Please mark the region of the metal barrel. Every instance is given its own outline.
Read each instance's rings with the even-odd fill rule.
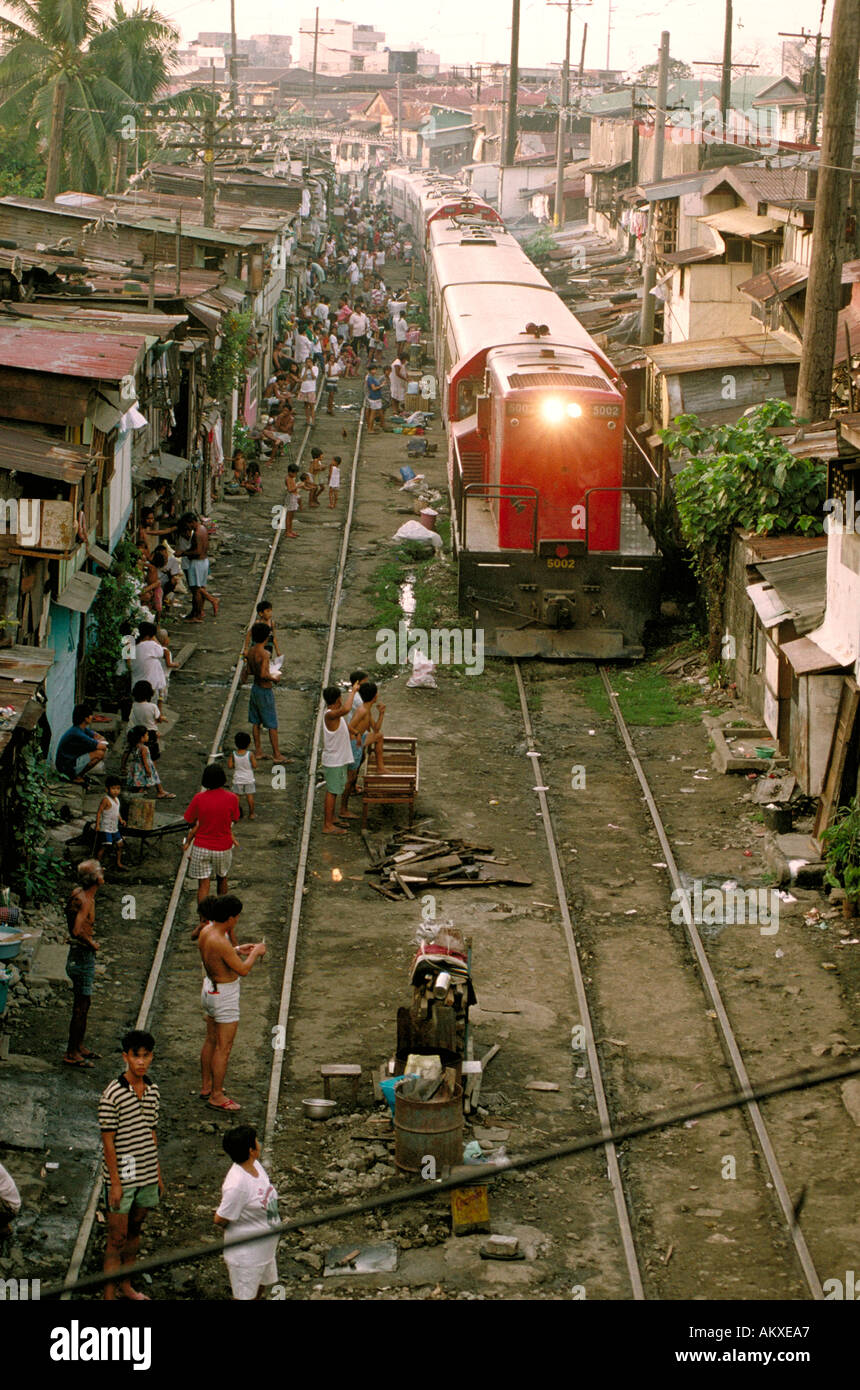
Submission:
[[[416,1100],[402,1094],[402,1083],[395,1087],[395,1165],[402,1171],[419,1174],[429,1156],[435,1160],[437,1171],[462,1163],[463,1136],[462,1087],[456,1086],[451,1099],[424,1101]]]

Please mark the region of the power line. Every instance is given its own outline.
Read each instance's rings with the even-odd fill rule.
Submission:
[[[300,1230],[302,1231],[378,1210],[422,1202],[464,1186],[481,1185],[510,1173],[542,1166],[605,1146],[610,1141],[617,1144],[711,1115],[790,1093],[805,1091],[860,1075],[860,1059],[840,1066],[785,1075],[745,1091],[719,1095],[685,1108],[669,1110],[598,1135],[591,1135],[520,1157],[457,1169],[449,1178],[421,1182],[400,1190],[319,1211],[307,1212],[229,1244],[230,1249]],[[42,1301],[96,1290],[108,1283],[224,1253],[222,1243],[206,1242],[104,1273],[93,1274],[66,1284],[54,1284],[41,1291]]]

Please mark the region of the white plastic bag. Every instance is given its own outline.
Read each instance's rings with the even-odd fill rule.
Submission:
[[[403,524],[394,535],[395,540],[412,540],[429,542],[437,549],[441,548],[443,543],[440,535],[436,532],[428,529],[416,520],[410,520]]]
[[[435,679],[435,663],[422,653],[419,649],[415,649],[412,654],[413,668],[413,673],[406,683],[407,688],[437,688],[437,683]]]

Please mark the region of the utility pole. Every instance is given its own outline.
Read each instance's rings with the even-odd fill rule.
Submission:
[[[506,139],[503,154],[503,166],[510,166],[514,165],[517,140],[517,101],[519,80],[518,59],[520,15],[520,0],[512,0],[512,28]]]
[[[215,70],[213,65],[210,103],[208,112],[200,116],[185,115],[172,118],[172,122],[198,131],[198,138],[177,142],[169,142],[165,148],[193,151],[202,150],[203,172],[203,225],[208,228],[214,227],[216,194],[215,177],[215,164],[216,154],[221,151],[246,149],[241,141],[225,141],[220,138],[224,131],[230,131],[234,125],[248,125],[258,121],[270,122],[268,117],[228,116],[218,121],[218,95],[215,84]]]
[[[651,200],[646,241],[646,259],[643,268],[643,296],[640,323],[640,345],[647,346],[653,342],[656,301],[652,291],[656,282],[656,253],[655,200]],[[662,31],[659,52],[657,90],[653,155],[653,166],[651,182],[659,182],[663,174],[663,164],[670,36],[668,31]]]
[[[826,2],[823,0],[820,15],[818,31],[815,35],[815,49],[810,81],[811,85],[808,94],[808,102],[806,120],[806,136],[809,143],[814,145],[818,144],[818,131],[820,108],[820,93],[822,68],[821,59],[822,44],[831,40],[821,32]],[[800,39],[805,43],[814,36],[803,27],[799,33],[795,32],[777,31],[780,37]]]
[[[822,138],[811,257],[797,403],[797,416],[816,422],[830,417],[834,352],[841,290],[841,272],[851,177],[858,68],[860,57],[860,6],[856,0],[835,0],[825,89]]]
[[[311,112],[315,116],[318,58],[318,43],[320,35],[329,36],[335,34],[333,29],[321,30],[319,26],[319,7],[315,8],[314,30],[299,30],[300,35],[308,35],[313,34],[314,39],[312,67]]]
[[[397,158],[401,158],[402,144],[402,96],[401,75],[399,68],[396,77],[396,93],[397,105],[396,109],[397,133]]]
[[[557,126],[556,179],[553,224],[557,229],[564,225],[564,175],[566,126],[568,113],[570,78],[570,49],[572,8],[573,0],[566,0],[566,35]]]
[[[235,6],[235,0],[230,0],[231,48],[230,71],[230,103],[234,116],[237,112],[238,104],[238,90],[237,67],[238,63]]]
[[[725,21],[723,55],[721,77],[720,99],[723,139],[725,140],[728,128],[729,114],[731,106],[732,45],[733,6],[732,0],[725,0]]]
[[[610,53],[612,25],[612,0],[608,0],[607,23],[606,58],[606,70],[610,70]]]
[[[62,78],[56,82],[53,93],[51,121],[44,198],[53,202],[58,192],[62,158],[64,117],[68,90],[66,79]]]

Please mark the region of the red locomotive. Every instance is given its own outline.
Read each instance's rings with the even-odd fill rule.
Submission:
[[[658,604],[659,558],[653,532],[657,477],[625,425],[625,390],[616,369],[505,228],[468,214],[435,217],[426,225],[428,301],[449,442],[449,476],[461,608],[484,632],[485,650],[498,655],[562,658],[637,658],[643,654],[643,630]]]

